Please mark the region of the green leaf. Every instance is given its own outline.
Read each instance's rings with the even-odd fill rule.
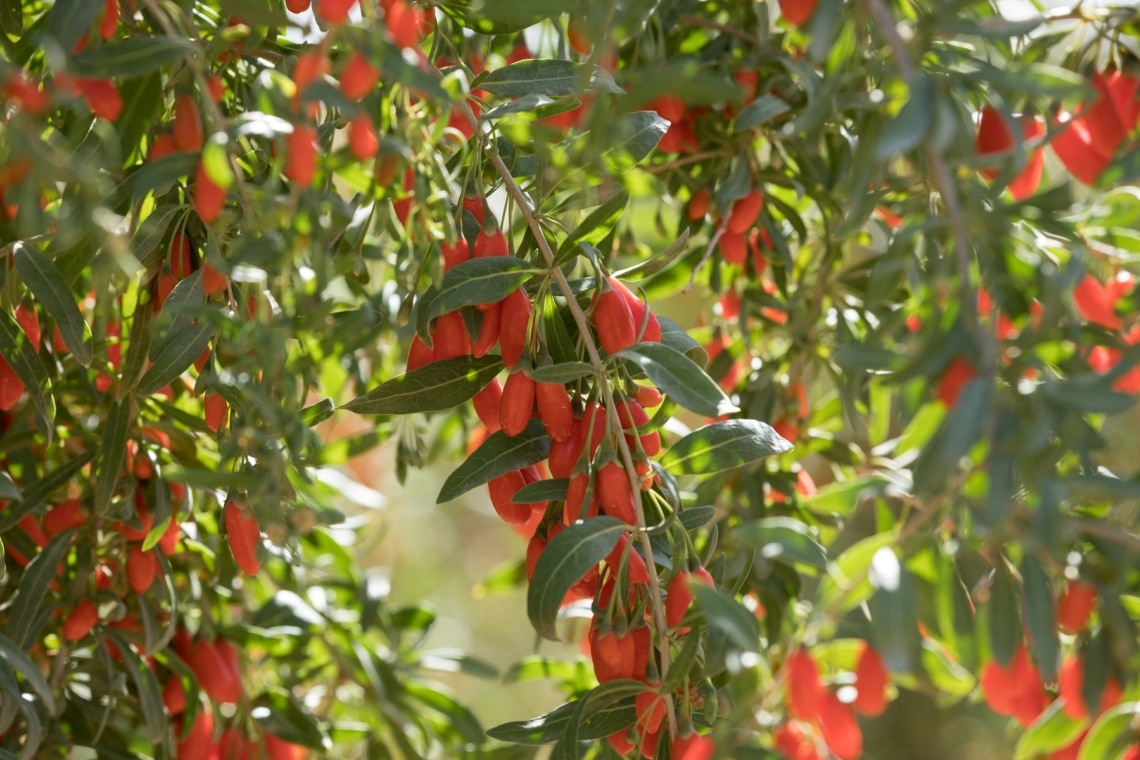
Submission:
[[[537,382],[564,384],[596,374],[594,368],[590,363],[578,361],[569,361],[538,367],[529,372],[530,377]]]
[[[806,499],[806,506],[813,511],[824,514],[850,515],[864,498],[881,495],[892,482],[880,475],[868,473],[846,481],[837,481],[820,488],[817,493]]]
[[[1045,682],[1052,682],[1056,678],[1060,650],[1056,627],[1056,614],[1053,594],[1045,568],[1035,557],[1028,553],[1023,556],[1021,568],[1024,592],[1025,608],[1025,623],[1030,652]]]
[[[72,59],[69,70],[83,76],[113,78],[126,78],[142,76],[156,70],[177,57],[194,57],[200,52],[189,39],[164,36],[158,37],[135,36],[112,41],[96,47],[90,47]]]
[[[125,666],[137,689],[138,697],[146,728],[146,736],[153,742],[160,743],[167,732],[167,722],[161,690],[153,672],[131,646],[125,637],[117,631],[111,630],[107,635],[113,640]]]
[[[658,320],[662,330],[662,344],[667,346],[687,356],[701,366],[706,366],[708,362],[708,352],[678,324],[667,317],[658,314]]]
[[[624,280],[635,274],[643,279],[648,278],[668,268],[687,251],[689,239],[689,230],[685,229],[677,239],[660,253],[653,256],[633,266],[614,272],[615,277]]]
[[[456,266],[445,274],[439,289],[418,308],[426,308],[426,319],[430,319],[469,305],[496,303],[517,289],[538,272],[528,262],[512,257],[496,256],[470,259]]]
[[[168,187],[181,178],[188,176],[194,172],[200,159],[197,154],[189,152],[180,152],[167,155],[155,160],[149,160],[129,173],[129,191],[132,198],[139,201],[160,188]]]
[[[529,0],[525,3],[520,3],[515,0],[450,0],[440,5],[442,10],[465,27],[486,35],[513,33],[532,26],[546,18],[573,11],[578,8],[576,0]]]
[[[483,728],[471,710],[452,697],[421,682],[410,680],[403,685],[406,694],[425,706],[446,717],[450,728],[457,731],[466,741],[474,744],[482,741],[484,734]]]
[[[115,124],[120,140],[120,149],[123,156],[130,156],[138,147],[145,133],[163,107],[162,87],[163,79],[159,72],[154,72],[149,75],[120,82],[119,88],[123,106],[121,113]]]
[[[689,585],[697,605],[703,611],[707,623],[711,628],[719,630],[741,651],[760,652],[760,631],[756,616],[745,608],[730,595],[718,589],[710,587],[698,581],[690,580]]]
[[[90,450],[70,459],[64,464],[24,488],[22,494],[24,499],[17,504],[9,504],[6,509],[0,511],[0,534],[4,533],[17,523],[25,516],[42,504],[54,493],[64,486],[94,458],[96,451]]]
[[[159,315],[159,324],[165,328],[159,337],[149,346],[148,357],[152,362],[156,362],[160,354],[167,349],[167,345],[193,324],[201,306],[205,301],[205,295],[201,287],[201,270],[199,269],[182,279],[169,294]]]
[[[829,564],[826,575],[820,580],[816,608],[824,615],[838,615],[866,601],[874,591],[867,577],[874,555],[880,548],[893,545],[898,539],[897,530],[891,530],[874,535],[859,541],[845,550]]]
[[[618,351],[616,356],[629,361],[641,368],[650,379],[673,400],[681,406],[691,411],[711,417],[715,417],[739,411],[713,379],[708,376],[702,368],[686,355],[662,343],[643,343]]]
[[[242,19],[246,24],[262,26],[285,26],[288,20],[288,16],[281,4],[275,0],[221,0],[220,5],[226,17],[233,17]]]
[[[556,102],[551,97],[538,93],[532,93],[491,109],[482,114],[480,118],[486,121],[493,121],[507,115],[518,113],[532,112]]]
[[[791,110],[790,105],[782,99],[770,94],[766,94],[757,98],[742,109],[737,116],[735,124],[735,132],[740,132],[763,125]]]
[[[826,548],[817,541],[806,524],[793,518],[780,516],[745,522],[734,529],[733,535],[746,545],[756,549],[760,556],[768,560],[804,564],[821,570],[826,567],[828,560]]]
[[[491,72],[478,84],[480,88],[499,96],[512,98],[535,94],[540,94],[555,97],[570,95],[588,91],[613,91],[617,88],[617,94],[624,94],[623,90],[611,85],[612,81],[597,67],[587,64],[555,59],[536,60],[532,59],[517,62]]]
[[[686,531],[691,531],[705,526],[715,518],[717,512],[716,508],[710,505],[703,505],[688,508],[679,513],[678,519]]]
[[[588,519],[570,526],[558,534],[540,555],[528,590],[527,601],[528,616],[535,630],[543,637],[558,641],[555,622],[564,597],[570,588],[612,551],[620,536],[626,533],[630,526],[616,518],[605,516]]]
[[[55,702],[51,689],[44,677],[38,665],[32,662],[20,648],[4,635],[0,634],[0,656],[7,664],[24,678],[27,683],[42,701],[48,713],[56,714]]]
[[[38,424],[48,443],[52,440],[54,432],[55,403],[51,391],[51,383],[46,369],[35,347],[32,346],[19,324],[6,310],[0,309],[0,353],[23,383],[34,405]]]
[[[98,17],[103,7],[99,3],[86,0],[59,0],[52,4],[43,20],[43,31],[56,38],[63,50],[72,50]],[[22,16],[26,10],[18,10],[17,15]]]
[[[631,726],[636,720],[635,697],[648,689],[645,683],[636,680],[618,679],[599,685],[578,700],[576,718],[568,723],[563,740],[569,743],[601,739]]]
[[[600,241],[610,232],[613,225],[627,206],[629,199],[629,192],[622,190],[611,197],[604,203],[593,210],[567,237],[559,248],[555,259],[560,261],[564,260],[566,253],[575,247],[579,241],[584,241],[592,244]],[[591,234],[601,228],[601,234]]]
[[[215,327],[204,319],[193,323],[162,341],[162,346],[153,358],[153,364],[139,381],[136,389],[137,395],[144,396],[152,394],[177,378],[199,358],[208,346],[215,332]]]
[[[90,328],[84,319],[68,284],[63,276],[50,260],[30,246],[18,242],[14,247],[14,261],[19,275],[56,324],[65,343],[72,354],[82,366],[89,367],[92,360],[92,336]]]
[[[259,695],[255,701],[251,714],[262,728],[287,742],[307,747],[319,751],[324,750],[324,734],[315,716],[290,695],[279,689]]]
[[[10,639],[23,649],[28,649],[39,634],[36,624],[39,619],[38,610],[48,600],[47,593],[49,585],[56,576],[59,564],[69,549],[74,530],[68,530],[56,536],[28,563],[8,612],[8,624],[6,632]]]
[[[975,379],[966,384],[960,395],[953,411],[945,416],[940,427],[920,453],[914,465],[913,476],[916,491],[923,495],[934,493],[958,467],[961,461],[982,435],[985,422],[991,416],[987,413],[990,407],[994,389],[992,384],[981,379]]]
[[[878,650],[891,670],[897,672],[906,672],[911,669],[916,655],[920,650],[916,616],[917,602],[915,596],[913,579],[907,567],[901,563],[894,549],[888,546],[882,546],[875,551],[870,564],[868,579],[874,592],[870,600],[873,639]]]
[[[610,169],[614,171],[625,171],[639,163],[653,151],[668,130],[669,122],[654,111],[637,111],[618,119],[612,126],[617,142],[605,152]]]
[[[551,501],[562,501],[566,499],[569,482],[569,478],[551,478],[530,483],[521,488],[512,496],[511,501],[517,503],[526,503],[533,504]]]
[[[96,514],[102,517],[108,514],[114,492],[118,482],[120,471],[125,463],[128,432],[132,417],[131,404],[126,400],[113,402],[104,423],[94,494],[94,509]]]
[[[519,744],[537,745],[554,742],[564,733],[565,729],[576,709],[576,703],[569,703],[560,706],[549,713],[524,721],[509,722],[488,729],[485,734],[494,739]]]
[[[1054,700],[1021,735],[1016,744],[1013,760],[1031,760],[1048,755],[1052,752],[1067,746],[1080,736],[1085,726],[1085,721],[1072,719],[1064,712],[1062,700]]]
[[[1128,701],[1116,705],[1108,709],[1097,718],[1081,746],[1078,760],[1115,760],[1120,757],[1127,740],[1123,737],[1131,737],[1135,742],[1132,722],[1140,702]]]
[[[696,430],[677,441],[667,450],[661,461],[663,466],[671,471],[686,474],[706,474],[744,466],[770,455],[791,451],[792,445],[780,436],[767,424],[756,420],[739,419],[712,423]]]
[[[1017,646],[1023,639],[1021,619],[1018,608],[1014,583],[1004,558],[999,555],[994,572],[989,601],[989,627],[991,652],[1000,665],[1007,667],[1012,660]]]
[[[532,419],[522,433],[514,437],[508,437],[501,431],[497,431],[488,437],[445,481],[437,498],[437,503],[447,502],[476,487],[484,484],[493,478],[511,471],[535,464],[549,455],[550,439],[540,419]]]
[[[340,407],[357,414],[388,415],[435,412],[450,409],[469,400],[490,382],[502,369],[501,357],[490,355],[484,357],[460,356],[432,362],[386,382]]]
[[[20,490],[16,485],[8,473],[0,471],[0,501],[10,502],[14,501],[18,502],[23,500]]]
[[[561,659],[539,655],[529,655],[507,669],[503,674],[502,679],[504,683],[514,683],[542,679],[549,679],[561,682],[570,682],[592,678],[592,673],[588,671],[588,666],[580,659],[572,662]]]
[[[115,400],[122,400],[134,392],[144,368],[151,345],[152,329],[157,316],[149,302],[138,305],[132,318],[127,352],[120,367],[120,379],[115,392]]]
[[[934,110],[934,96],[931,82],[927,77],[923,76],[912,83],[907,102],[894,118],[889,119],[881,131],[875,149],[875,158],[881,161],[885,161],[916,147],[924,140],[930,127]]]

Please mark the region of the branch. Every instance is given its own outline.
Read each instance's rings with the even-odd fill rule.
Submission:
[[[604,381],[603,361],[591,332],[588,318],[578,303],[574,292],[561,269],[555,265],[555,254],[545,236],[535,210],[497,151],[489,152],[490,159],[504,184],[504,188],[517,205],[534,237],[550,274],[564,297],[581,336],[597,378]],[[607,411],[609,428],[619,432],[615,437],[620,456],[630,484],[636,516],[636,526],[643,549],[652,565],[653,552],[641,499],[641,482],[636,470],[632,453],[624,434],[609,382],[599,382]],[[649,572],[650,603],[654,622],[658,635],[657,646],[660,656],[660,678],[663,683],[668,673],[669,658],[668,628],[665,617],[659,581],[656,572]],[[467,101],[463,100],[460,105],[463,115],[482,138],[481,126]],[[677,723],[672,699],[665,700],[671,736],[677,736]]]

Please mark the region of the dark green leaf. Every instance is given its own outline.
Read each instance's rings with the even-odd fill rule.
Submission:
[[[528,262],[512,257],[495,256],[493,257],[473,258],[458,265],[446,273],[439,288],[426,303],[421,303],[419,308],[425,308],[427,320],[469,305],[496,303],[517,289],[537,272]]]
[[[769,560],[805,564],[818,569],[826,567],[828,560],[826,548],[817,541],[806,524],[791,517],[771,517],[743,523],[734,530],[734,535],[747,545],[756,549],[761,557]]]
[[[567,726],[565,740],[575,743],[585,741],[602,739],[618,731],[628,728],[636,721],[635,700],[637,695],[647,690],[646,684],[635,680],[620,679],[607,682],[598,686],[579,699],[576,719],[571,721]]]
[[[558,640],[555,624],[563,599],[570,588],[612,551],[620,536],[627,532],[630,526],[616,518],[604,516],[588,519],[570,526],[558,534],[540,555],[528,590],[527,603],[528,616],[535,629],[542,637]]]
[[[757,98],[742,109],[736,118],[735,129],[738,132],[764,125],[769,121],[791,110],[790,104],[774,95],[766,94]]]
[[[492,121],[514,113],[532,112],[542,107],[547,106],[555,102],[551,97],[538,93],[532,93],[491,109],[482,114],[481,119],[488,121]]]
[[[482,357],[459,356],[430,363],[384,383],[347,403],[340,408],[359,414],[376,415],[388,415],[435,412],[450,409],[469,400],[490,382],[502,369],[501,357],[490,355]]]
[[[569,478],[551,478],[537,481],[526,485],[517,491],[510,500],[516,503],[526,503],[533,504],[551,501],[563,501],[566,497],[569,482]]]
[[[125,462],[128,433],[132,417],[131,404],[126,400],[114,402],[111,406],[103,427],[94,496],[94,507],[96,514],[102,517],[107,515],[115,489],[118,483],[119,474]]]
[[[150,344],[148,357],[152,362],[156,361],[160,353],[166,350],[168,344],[193,324],[196,316],[205,300],[205,295],[201,287],[201,270],[199,269],[182,279],[169,294],[159,315],[159,324],[164,328],[160,336]]]
[[[538,367],[529,372],[530,377],[537,382],[564,384],[595,374],[594,366],[585,362],[575,361],[570,361]]]
[[[151,346],[152,329],[157,316],[148,302],[138,305],[132,318],[127,352],[120,367],[120,378],[115,393],[115,401],[125,399],[134,391],[145,366]]]
[[[769,455],[782,453],[791,450],[792,445],[780,436],[767,424],[756,420],[739,419],[712,423],[696,430],[677,441],[667,450],[661,461],[664,466],[671,471],[686,474],[706,474],[747,465]]]
[[[620,118],[612,126],[615,132],[616,144],[605,152],[612,170],[617,171],[627,170],[647,157],[656,147],[668,129],[670,123],[654,111],[637,111]]]
[[[994,657],[1001,666],[1007,667],[1013,658],[1016,647],[1022,640],[1022,628],[1014,583],[1003,557],[999,556],[994,572],[989,601],[989,618],[990,648]]]
[[[616,355],[637,365],[664,392],[679,405],[691,411],[711,417],[734,413],[739,410],[728,398],[720,387],[707,375],[703,369],[684,354],[662,343],[643,343],[619,351]]]
[[[1053,682],[1056,676],[1060,651],[1056,628],[1056,614],[1053,594],[1045,568],[1041,564],[1034,556],[1027,554],[1023,556],[1021,570],[1024,590],[1025,610],[1025,623],[1030,652],[1045,682]]]
[[[888,667],[894,672],[908,672],[914,664],[915,657],[920,651],[916,616],[917,602],[914,592],[914,583],[909,571],[891,547],[885,546],[878,549],[872,557],[868,578],[874,593],[870,600],[873,640]]]
[[[53,470],[46,475],[25,487],[22,492],[23,500],[17,504],[9,504],[6,509],[0,511],[0,534],[6,532],[26,515],[47,501],[48,497],[64,486],[94,458],[96,451],[87,451]]]
[[[437,498],[437,503],[444,503],[500,475],[537,463],[549,455],[550,439],[540,419],[532,419],[521,434],[512,438],[499,431],[492,434],[447,478]]]
[[[688,531],[695,530],[704,526],[714,519],[717,511],[715,507],[708,505],[702,505],[688,508],[684,510],[679,514],[678,518],[683,527]]]
[[[55,703],[52,692],[39,667],[29,659],[22,649],[5,636],[0,633],[0,656],[13,670],[22,675],[26,682],[43,702],[47,711],[52,714],[56,713]]]
[[[670,267],[675,261],[687,251],[689,239],[689,230],[685,229],[678,238],[663,251],[633,266],[614,272],[614,276],[623,280],[632,275],[639,275],[642,279],[647,278]]]
[[[734,646],[742,651],[759,652],[760,631],[756,616],[745,608],[726,592],[710,587],[699,581],[690,580],[689,586],[697,605],[703,611],[707,625],[723,633]]]
[[[163,105],[162,90],[162,77],[157,71],[147,76],[125,80],[120,83],[119,88],[123,106],[121,113],[115,124],[120,140],[120,150],[124,157],[130,156],[139,145],[146,131]]]
[[[559,248],[556,259],[560,261],[564,259],[566,253],[576,246],[579,241],[585,241],[591,243],[597,243],[609,233],[612,226],[621,215],[629,200],[629,194],[624,190],[615,194],[604,203],[593,210],[567,237]],[[601,227],[601,234],[591,235]]]
[[[908,101],[896,116],[888,121],[881,131],[875,150],[875,157],[881,161],[887,160],[916,147],[924,140],[931,125],[932,115],[934,111],[934,96],[931,81],[924,76],[911,83]]]
[[[149,160],[129,173],[129,191],[133,199],[141,200],[160,188],[167,187],[176,181],[193,173],[200,159],[196,153],[180,152],[167,155],[155,160]]]
[[[458,731],[467,742],[478,743],[483,739],[484,731],[476,716],[466,707],[454,698],[421,682],[409,680],[404,686],[405,692],[423,705],[438,712],[447,718],[450,727]]]
[[[37,612],[47,598],[48,586],[56,576],[59,563],[68,551],[74,531],[70,530],[53,537],[49,543],[31,559],[26,568],[8,612],[8,624],[6,632],[10,639],[23,649],[28,649],[40,633],[34,628],[38,618]]]
[[[206,349],[215,332],[214,326],[205,319],[193,323],[162,341],[162,346],[153,359],[153,364],[139,381],[136,391],[139,395],[144,396],[154,393],[181,375]]]
[[[183,56],[190,57],[197,55],[199,51],[191,41],[185,38],[136,36],[112,41],[96,47],[91,47],[73,58],[69,67],[73,72],[85,76],[115,78],[125,78],[143,76],[159,68],[175,58]]]
[[[576,709],[575,703],[569,703],[560,706],[549,713],[529,720],[504,723],[487,730],[486,734],[494,739],[507,742],[536,745],[554,742],[564,733],[567,725]]]
[[[0,472],[0,501],[10,502],[23,500],[20,490],[7,472]]]
[[[324,734],[315,716],[292,697],[282,691],[275,690],[261,694],[255,701],[251,714],[263,728],[285,741],[319,751],[324,750]]]
[[[51,392],[51,384],[45,367],[35,347],[33,347],[20,326],[6,310],[0,309],[0,353],[23,383],[34,405],[38,424],[49,444],[54,435],[55,402]]]
[[[58,328],[65,344],[79,363],[85,367],[90,366],[92,358],[92,336],[90,328],[84,319],[66,280],[51,261],[30,246],[18,244],[14,247],[14,261],[21,278],[45,309]]]
[[[244,22],[251,25],[268,26],[284,26],[289,19],[281,3],[276,0],[221,0],[220,4],[226,17],[240,18]]]
[[[461,24],[483,34],[506,34],[519,31],[532,26],[546,18],[563,14],[577,9],[578,5],[573,0],[529,0],[525,3],[519,3],[515,0],[449,0],[440,6],[442,10]]]
[[[478,84],[480,88],[503,97],[519,97],[535,94],[540,94],[555,97],[576,94],[590,90],[613,91],[608,77],[599,76],[600,69],[591,65],[556,59],[535,60],[531,59],[517,62],[493,71]],[[625,92],[617,87],[618,93]]]
[[[60,0],[51,5],[43,20],[43,31],[56,38],[63,50],[72,50],[102,12],[103,5],[89,0]],[[16,15],[22,15],[26,10],[18,10]]]
[[[657,315],[662,331],[662,343],[667,346],[687,356],[701,366],[706,366],[708,362],[708,355],[706,350],[679,325],[668,317]]]
[[[117,631],[108,631],[109,638],[113,639],[125,666],[136,686],[141,709],[146,727],[146,736],[153,742],[160,742],[167,733],[167,721],[162,696],[162,692],[152,671],[130,645],[125,637]]]

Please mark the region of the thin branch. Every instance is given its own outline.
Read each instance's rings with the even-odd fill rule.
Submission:
[[[491,161],[500,177],[508,194],[515,202],[530,228],[550,274],[564,297],[582,339],[591,363],[599,380],[604,380],[603,361],[590,329],[589,320],[577,301],[576,296],[561,268],[555,265],[555,254],[545,236],[541,224],[529,199],[523,192],[497,151],[487,151]],[[633,498],[638,532],[644,552],[652,564],[653,552],[641,499],[641,482],[636,470],[632,452],[625,437],[609,382],[599,382],[608,417],[609,429],[619,431],[615,437],[620,456],[629,481]],[[657,646],[660,656],[660,678],[663,683],[668,673],[669,659],[668,628],[665,617],[659,581],[655,572],[649,572],[648,576],[652,615],[658,634]],[[465,99],[460,105],[463,115],[481,137],[481,125]],[[672,737],[677,735],[677,722],[672,700],[667,698],[665,702]]]

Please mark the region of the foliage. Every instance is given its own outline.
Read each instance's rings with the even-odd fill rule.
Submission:
[[[1134,758],[1139,570],[1133,405],[1140,386],[1136,288],[1140,19],[1134,9],[1081,8],[1011,20],[988,3],[854,0],[409,3],[405,0],[126,0],[8,3],[0,7],[2,52],[0,370],[0,542],[0,758],[65,757],[526,757],[547,743],[554,757],[862,757],[864,727],[902,693],[924,694],[940,706],[982,702],[1017,726],[1016,758]],[[349,495],[326,472],[385,440],[396,440],[398,471],[470,447],[437,496],[441,503],[486,485],[496,512],[528,540],[525,567],[501,576],[527,585],[527,616],[543,638],[583,637],[593,671],[528,657],[507,678],[555,677],[571,700],[549,714],[488,729],[429,676],[433,668],[496,674],[470,656],[422,650],[432,613],[387,603],[387,580],[359,569]],[[372,417],[375,431],[346,440],[323,440],[314,426],[348,413]],[[670,308],[677,293],[701,294],[698,319]]]

